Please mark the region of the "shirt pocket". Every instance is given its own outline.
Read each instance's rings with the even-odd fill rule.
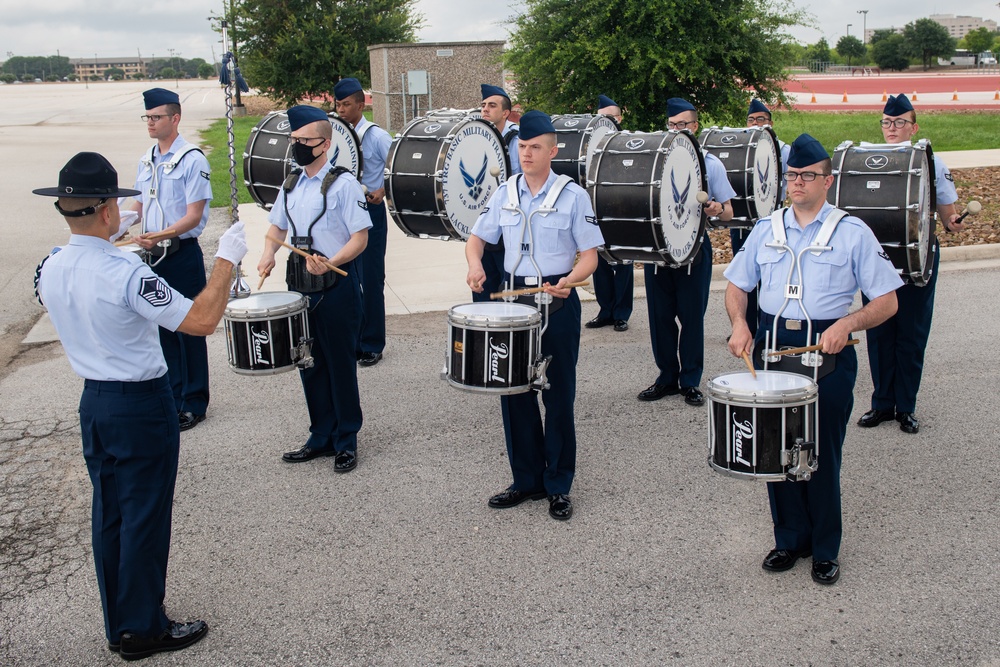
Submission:
[[[290,227],[294,228],[293,235],[300,236],[308,235],[310,227],[314,221],[324,213],[322,196],[314,193],[310,196],[294,196],[294,190],[292,194],[286,201]]]
[[[836,249],[815,254],[808,253],[803,258],[803,263],[810,265],[803,268],[807,275],[805,284],[807,289],[813,285],[833,294],[852,293],[856,290],[856,282],[849,263],[850,259],[849,253]],[[814,279],[815,283],[808,282]]]
[[[784,294],[784,286],[787,282],[789,265],[781,263],[788,251],[780,252],[775,249],[762,246],[758,252],[756,259],[760,267],[762,288],[770,290],[779,290]]]
[[[574,250],[570,231],[571,221],[570,215],[556,212],[543,216],[539,215],[540,223],[537,229],[539,235],[538,244],[541,249],[548,253],[559,253],[565,250]]]
[[[511,249],[514,253],[519,252],[518,250],[521,238],[520,230],[521,216],[518,212],[504,210],[499,213],[497,222],[501,236],[499,240],[505,247]]]

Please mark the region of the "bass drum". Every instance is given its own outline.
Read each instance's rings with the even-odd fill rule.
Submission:
[[[268,114],[251,130],[243,157],[244,182],[253,199],[262,207],[269,210],[276,200],[282,184],[292,169],[298,166],[294,161],[292,146],[287,142],[291,131],[286,111],[276,111]],[[360,180],[363,169],[363,160],[360,141],[350,124],[334,114],[328,114],[333,130],[333,134],[328,156],[333,165],[345,167]]]
[[[607,133],[620,131],[620,126],[608,115],[554,115],[551,119],[556,131],[558,152],[551,164],[552,170],[558,175],[567,175],[582,187],[586,188],[586,181],[589,164],[600,141]]]
[[[730,222],[720,222],[715,217],[708,220],[709,225],[717,227],[729,227],[752,228],[758,219],[769,216],[778,206],[781,187],[782,166],[776,137],[771,127],[736,128],[713,127],[700,133],[700,141],[703,151],[714,155],[724,164],[730,184],[738,195],[731,200],[734,215]]]
[[[862,144],[858,147],[848,140],[835,149],[833,157],[834,183],[826,195],[830,203],[863,220],[872,230],[903,280],[918,286],[924,286],[929,282],[933,268],[934,238],[936,195],[933,154],[928,140],[922,140],[913,145],[899,144]]]
[[[605,240],[600,253],[611,265],[638,261],[676,267],[690,264],[698,255],[706,227],[702,204],[697,199],[698,193],[707,189],[704,161],[699,144],[690,132],[684,130],[653,133],[616,132],[605,135],[595,150],[588,174],[588,191]]]
[[[395,138],[387,156],[385,188],[388,213],[403,232],[410,237],[463,241],[467,239],[475,222],[493,194],[510,175],[510,164],[506,146],[500,134],[491,123],[475,117],[441,115],[415,119]]]

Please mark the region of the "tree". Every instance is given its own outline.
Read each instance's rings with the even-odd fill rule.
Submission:
[[[982,52],[990,51],[994,41],[994,34],[985,27],[981,27],[966,34],[965,39],[967,49],[976,55],[976,64],[979,65],[978,57]]]
[[[208,79],[213,77],[216,75],[216,71],[214,67],[206,62],[204,62],[197,68],[197,76],[202,79]]]
[[[863,43],[857,37],[846,35],[848,36],[841,37],[836,46],[836,50],[839,55],[846,59],[848,66],[850,66],[855,58],[860,59],[867,55],[867,51]]]
[[[910,62],[905,50],[903,36],[890,30],[877,30],[873,33],[871,44],[872,58],[880,69],[902,71],[909,68]]]
[[[0,81],[6,84],[12,84],[17,78],[15,75],[7,72],[3,72],[5,73],[0,74]]]
[[[908,24],[904,27],[903,36],[906,53],[912,57],[921,59],[925,71],[930,68],[932,61],[935,57],[949,58],[954,54],[956,40],[949,36],[947,29],[931,19],[925,18]]]
[[[336,82],[345,77],[356,77],[365,85],[370,84],[370,68],[367,44],[413,41],[422,20],[413,12],[417,0],[368,0],[364,2],[348,2],[341,0],[286,0],[278,4],[272,0],[240,0],[234,9],[237,20],[229,24],[240,46],[240,67],[248,84],[287,104],[293,104],[306,95],[331,94]]]
[[[160,78],[165,79],[172,79],[177,77],[177,72],[171,67],[168,66],[161,69],[158,74]]]
[[[55,56],[46,57],[42,56],[25,57],[21,56],[13,56],[4,63],[3,71],[19,76],[24,80],[29,79],[33,81],[36,78],[44,78],[51,74],[56,75],[59,79],[75,72],[67,57]]]
[[[125,72],[123,69],[116,67],[108,67],[104,72],[104,77],[106,80],[109,79],[117,81],[123,80],[125,76]]]
[[[597,94],[604,91],[629,110],[627,121],[630,129],[664,129],[667,98],[684,97],[714,120],[745,118],[750,89],[769,102],[786,101],[780,84],[787,78],[784,67],[790,63],[789,37],[781,31],[800,20],[800,14],[782,1],[779,9],[768,0],[622,0],[610,3],[605,0],[526,0],[525,12],[513,20],[514,30],[503,62],[517,77],[519,103],[554,113],[593,111]]]
[[[832,61],[832,55],[828,43],[825,38],[821,38],[816,44],[808,46],[805,51],[804,58],[811,72],[825,71],[825,63]]]

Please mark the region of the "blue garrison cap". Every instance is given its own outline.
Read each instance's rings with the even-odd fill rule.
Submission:
[[[804,133],[798,136],[791,145],[790,153],[787,162],[787,166],[798,168],[802,168],[822,161],[830,157],[828,153],[819,141],[808,134]]]
[[[619,106],[615,101],[605,95],[601,94],[598,98],[598,109],[612,106],[617,107]]]
[[[488,84],[481,84],[481,91],[483,100],[493,96],[501,96],[510,100],[509,96],[503,88]]]
[[[168,104],[180,104],[179,97],[176,92],[171,91],[161,88],[156,88],[145,91],[143,94],[145,109],[150,110]]]
[[[696,111],[695,107],[685,99],[679,98],[670,98],[667,102],[667,114],[668,118],[673,117],[687,111]]]
[[[883,110],[883,114],[890,116],[900,116],[906,113],[914,110],[913,106],[905,94],[902,93],[895,96],[889,96]]]
[[[767,113],[770,117],[771,113],[770,111],[759,99],[753,99],[749,106],[748,112],[748,116],[757,113]]]
[[[337,82],[334,87],[334,96],[337,101],[342,100],[355,93],[360,92],[363,90],[359,81],[355,78],[344,78]]]
[[[306,105],[298,105],[288,109],[287,114],[291,130],[295,131],[311,123],[322,120],[328,120],[327,114],[319,108]]]
[[[526,113],[522,116],[519,122],[519,138],[522,140],[528,140],[543,134],[552,133],[556,132],[549,116],[541,111],[534,110]]]

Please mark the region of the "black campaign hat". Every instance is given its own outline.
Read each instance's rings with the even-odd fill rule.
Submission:
[[[43,188],[32,190],[34,194],[52,197],[89,198],[133,197],[141,193],[136,190],[118,188],[118,174],[109,161],[97,152],[80,152],[68,161],[59,174],[59,186],[52,188]]]

